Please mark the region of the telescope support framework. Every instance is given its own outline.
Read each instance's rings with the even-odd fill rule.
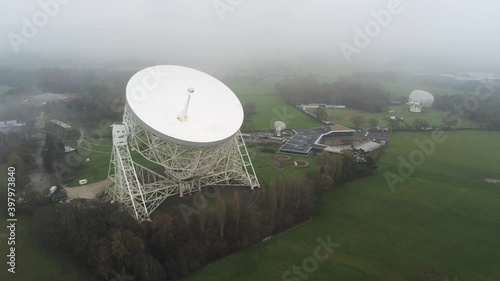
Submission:
[[[181,196],[199,191],[204,187],[216,185],[223,186],[247,186],[251,188],[260,187],[247,148],[239,131],[225,143],[216,149],[210,148],[202,149],[192,148],[201,152],[193,154],[205,156],[190,160],[195,164],[188,166],[182,160],[182,154],[192,156],[193,152],[188,148],[171,143],[164,145],[169,149],[160,149],[161,145],[154,147],[141,148],[140,139],[145,138],[151,141],[151,135],[138,133],[136,124],[114,124],[113,129],[113,146],[108,176],[114,183],[107,189],[107,193],[112,197],[113,201],[120,203],[133,217],[140,221],[148,220],[151,213],[167,198],[174,195]],[[165,169],[164,173],[146,167],[135,162],[134,158],[141,156]],[[173,160],[176,165],[184,164],[177,170],[168,165]],[[128,118],[125,112],[124,121],[134,122],[133,118]],[[162,150],[160,154],[154,152],[154,148]],[[203,165],[203,161],[210,161],[210,165]],[[130,130],[134,130],[134,134],[130,134]],[[130,146],[134,152],[132,155]]]

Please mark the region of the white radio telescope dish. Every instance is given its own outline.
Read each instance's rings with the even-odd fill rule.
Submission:
[[[124,109],[123,122],[112,125],[113,147],[108,174],[113,184],[107,187],[107,192],[113,200],[126,208],[138,221],[147,221],[154,210],[168,197],[176,195],[182,196],[199,191],[205,187],[219,185],[238,186],[254,188],[260,186],[243,138],[239,130],[243,122],[244,114],[240,101],[230,89],[217,79],[200,71],[186,67],[170,65],[160,65],[144,69],[136,73],[129,81],[126,88],[126,105]],[[148,161],[149,166],[137,162],[136,156],[132,157],[132,151]]]
[[[186,67],[169,65],[162,65],[144,69],[135,74],[128,83],[126,89],[126,102],[131,114],[135,116],[142,126],[159,138],[182,145],[195,146],[209,146],[224,142],[238,132],[243,122],[244,115],[242,105],[234,93],[225,85],[214,77],[200,71]]]
[[[286,129],[286,124],[284,122],[280,121],[276,121],[274,124],[274,126],[276,129],[280,128],[278,129],[282,130]]]
[[[286,128],[286,124],[284,122],[280,121],[276,121],[275,123],[274,121],[274,125],[276,132],[277,136],[281,136],[281,131],[285,130]]]
[[[430,93],[426,91],[420,90],[415,90],[410,93],[409,100],[408,104],[410,105],[410,112],[422,112],[422,108],[425,107],[431,107],[434,101],[434,96]]]

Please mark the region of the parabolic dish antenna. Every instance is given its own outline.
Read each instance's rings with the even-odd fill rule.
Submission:
[[[420,90],[415,90],[413,91],[412,91],[409,98],[409,102],[412,103],[418,103],[423,107],[431,107],[434,101],[434,96],[430,93],[426,91]]]
[[[286,124],[282,121],[277,121],[275,122],[274,123],[274,128],[277,130],[284,131],[282,130],[286,129]]]
[[[243,122],[244,115],[242,105],[236,96],[230,89],[217,79],[203,72],[186,67],[170,65],[161,65],[147,68],[140,71],[131,78],[126,87],[126,102],[131,114],[135,116],[142,126],[161,139],[170,141],[181,145],[202,147],[215,145],[226,141],[238,132]]]
[[[279,130],[278,129],[281,131],[286,129],[286,124],[284,122],[280,121],[276,121],[274,124],[275,129]]]
[[[196,192],[210,186],[238,186],[254,188],[260,186],[242,135],[239,130],[243,122],[243,109],[241,103],[232,91],[220,81],[205,73],[185,67],[168,65],[161,65],[147,68],[138,72],[130,79],[126,89],[126,104],[123,115],[123,121],[112,125],[113,146],[108,173],[108,177],[115,184],[109,185],[106,192],[111,196],[113,202],[117,202],[127,209],[133,217],[140,221],[148,220],[151,213],[168,197],[176,195],[182,196]],[[149,168],[132,158],[132,151],[143,157],[154,169]]]
[[[286,130],[286,124],[284,122],[280,121],[276,121],[275,123],[274,121],[274,126],[276,131],[276,135],[279,136],[281,136],[281,130],[282,132],[285,128]]]

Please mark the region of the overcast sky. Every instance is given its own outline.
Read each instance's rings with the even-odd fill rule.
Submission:
[[[248,59],[252,59],[335,58],[340,66],[370,61],[402,60],[440,60],[456,63],[484,65],[498,69],[500,44],[500,2],[492,0],[392,0],[392,5],[399,3],[396,14],[392,14],[390,22],[376,33],[365,46],[355,45],[355,28],[365,29],[374,18],[372,13],[387,10],[391,0],[199,0],[151,0],[147,1],[127,0],[63,0],[55,14],[49,15],[47,23],[43,24],[44,9],[38,3],[56,3],[56,0],[17,0],[2,2],[0,13],[0,54],[9,56],[11,62],[26,56],[69,58],[86,58],[102,61],[123,60],[188,59],[206,62],[225,62]],[[31,23],[37,20],[43,22],[34,35],[24,36],[23,29],[27,21]],[[342,42],[358,49],[346,59],[341,49]]]

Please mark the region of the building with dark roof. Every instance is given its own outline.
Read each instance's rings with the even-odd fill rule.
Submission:
[[[308,129],[299,129],[293,130],[294,136],[289,140],[282,146],[280,148],[280,152],[284,153],[288,153],[302,155],[307,155],[313,151],[322,151],[328,148],[329,146],[320,142],[324,138],[349,138],[353,139],[356,131],[352,129],[335,124],[334,125]]]
[[[284,153],[307,156],[314,151],[318,152],[325,151],[333,153],[342,153],[343,150],[352,148],[361,149],[367,152],[371,152],[380,148],[388,141],[389,135],[388,131],[372,132],[365,130],[356,131],[340,125],[334,124],[334,125],[308,129],[299,129],[293,130],[294,136],[288,140],[285,144],[280,147],[280,152]]]

